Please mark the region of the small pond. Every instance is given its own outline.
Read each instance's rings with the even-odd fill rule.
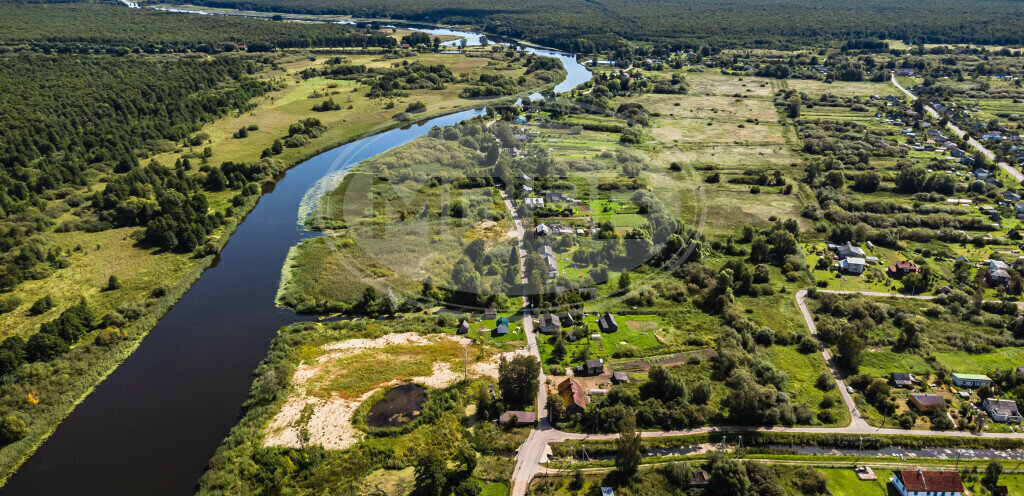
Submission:
[[[367,414],[366,423],[369,427],[381,428],[386,427],[399,427],[409,423],[419,416],[422,406],[426,399],[426,391],[424,387],[411,383],[407,383],[392,388],[387,391],[382,399],[372,406]]]

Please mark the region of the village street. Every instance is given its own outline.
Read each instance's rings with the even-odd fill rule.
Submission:
[[[968,144],[980,152],[987,158],[993,162],[996,158],[994,153],[986,148],[979,142],[972,137],[968,136]],[[1024,173],[1005,162],[999,162],[996,164],[1019,182],[1024,182]],[[895,86],[909,98],[913,101],[916,101],[918,97],[898,83],[893,74],[890,81]],[[960,138],[964,138],[965,132],[951,122],[947,122],[946,127]],[[938,112],[930,105],[924,105],[926,111],[934,117],[939,118]]]

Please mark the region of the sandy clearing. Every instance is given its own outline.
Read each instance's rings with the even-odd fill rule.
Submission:
[[[318,358],[315,364],[299,364],[292,378],[293,393],[268,425],[264,442],[266,446],[299,447],[303,446],[302,432],[303,410],[311,404],[312,412],[304,426],[307,434],[306,444],[320,444],[326,449],[338,450],[348,448],[361,440],[364,434],[352,425],[352,417],[357,407],[377,391],[401,383],[398,379],[390,381],[358,398],[343,398],[337,395],[325,400],[307,395],[302,385],[315,376],[321,364],[328,360],[357,353],[367,349],[379,348],[394,345],[430,345],[444,339],[470,345],[473,341],[465,337],[440,334],[426,336],[414,333],[387,334],[377,339],[354,339],[325,345],[323,349],[329,351]],[[431,375],[412,378],[413,382],[432,388],[444,388],[464,378],[465,370],[453,370],[449,362],[437,362],[432,365]],[[518,354],[529,354],[526,348],[504,353],[497,353],[485,360],[473,363],[469,368],[471,377],[487,377],[497,378],[500,357],[509,359]]]

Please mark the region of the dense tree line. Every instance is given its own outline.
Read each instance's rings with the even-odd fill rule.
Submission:
[[[382,3],[369,0],[356,0],[341,4],[327,0],[200,0],[199,4],[267,11],[321,14],[351,14],[357,16],[472,25],[498,35],[515,37],[554,47],[585,53],[616,48],[622,44],[622,39],[664,42],[677,46],[698,47],[708,42],[722,46],[787,46],[793,43],[875,38],[927,43],[1019,44],[1024,41],[1024,29],[1018,16],[1019,3],[1011,0],[994,0],[981,3],[953,0],[928,6],[906,2],[895,4],[881,0],[857,2],[799,0],[792,2],[767,4],[750,0],[690,0],[683,2],[660,0],[637,2],[615,0],[598,3],[581,0],[554,3],[532,0],[512,4],[495,0],[458,0],[441,4],[405,0]]]
[[[373,47],[394,48],[398,42],[386,33],[361,30],[351,26],[321,23],[269,22],[265,20],[239,17],[189,15],[145,9],[132,9],[119,5],[86,4],[26,5],[4,2],[4,16],[0,17],[0,52],[4,45],[11,47],[25,46],[44,51],[89,53],[107,52],[121,54],[133,52],[159,53],[193,51],[212,53],[237,50],[266,51],[276,48],[339,47]]]
[[[203,242],[207,232],[224,219],[209,219],[205,202],[195,198],[200,185],[183,174],[190,166],[187,159],[178,164],[178,173],[156,165],[140,169],[138,156],[186,140],[201,145],[202,135],[192,135],[203,123],[233,110],[248,109],[250,99],[265,93],[269,85],[248,76],[258,68],[254,62],[235,57],[206,60],[180,59],[167,60],[114,58],[110,56],[24,55],[6,59],[0,67],[0,245],[4,248],[0,263],[4,269],[0,289],[10,292],[21,280],[42,278],[67,264],[62,253],[27,240],[53,227],[53,221],[43,213],[49,200],[62,200],[66,209],[77,209],[78,218],[64,223],[57,229],[97,231],[116,226],[143,226],[191,203],[191,215],[186,208],[163,231],[175,231],[185,242],[173,243],[167,235],[147,237],[160,247],[190,252]],[[105,190],[89,199],[75,191],[98,180],[109,181]],[[211,190],[223,189],[230,181],[220,184],[221,172],[215,169],[204,186]]]

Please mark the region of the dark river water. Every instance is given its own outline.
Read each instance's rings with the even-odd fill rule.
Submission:
[[[252,379],[251,373],[263,357],[278,328],[307,318],[274,306],[281,268],[290,247],[314,233],[302,230],[297,222],[299,205],[306,193],[325,175],[340,170],[426,134],[431,127],[451,125],[484,113],[478,109],[435,118],[410,128],[390,130],[328,151],[292,168],[261,200],[222,250],[219,263],[205,272],[186,294],[152,330],[133,355],[124,362],[83,401],[0,491],[0,495],[91,495],[174,496],[192,494],[211,456],[231,427],[237,422]],[[529,49],[562,60],[570,75],[555,90],[566,91],[590,79],[590,73],[568,53]]]

